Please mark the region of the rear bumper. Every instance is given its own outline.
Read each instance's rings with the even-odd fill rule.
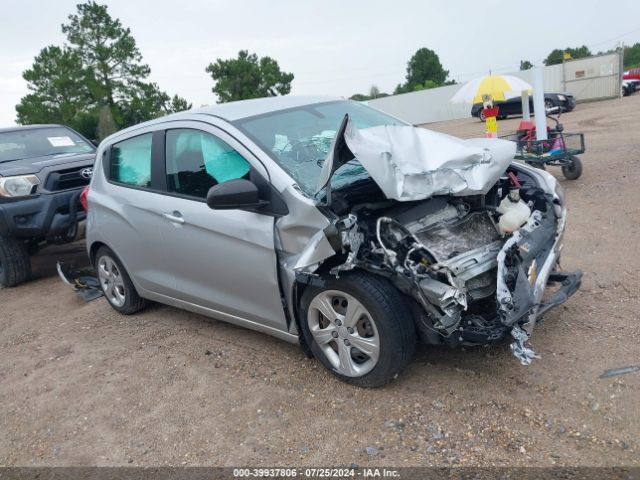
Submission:
[[[566,101],[561,102],[561,108],[566,112],[572,111],[575,107],[576,106],[576,102],[574,97],[567,97]]]
[[[64,236],[80,221],[86,219],[86,214],[79,204],[79,198],[82,188],[53,194],[43,194],[32,197],[7,201],[0,203],[0,234],[25,239],[42,239],[50,237]]]

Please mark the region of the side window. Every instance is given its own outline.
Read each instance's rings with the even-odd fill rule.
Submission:
[[[148,133],[116,143],[112,147],[111,151],[110,170],[110,179],[117,182],[139,187],[151,187],[151,160],[152,134]]]
[[[168,191],[205,199],[208,191],[214,185],[234,179],[248,177],[250,165],[240,154],[222,140],[210,134],[196,130],[188,129],[174,129],[166,131],[166,170]]]

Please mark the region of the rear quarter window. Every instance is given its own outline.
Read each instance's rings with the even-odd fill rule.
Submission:
[[[111,148],[109,176],[110,180],[120,183],[137,187],[150,188],[151,182],[152,133],[148,133],[113,144]]]

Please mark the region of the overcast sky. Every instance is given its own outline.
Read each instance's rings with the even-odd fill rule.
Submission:
[[[391,92],[404,78],[407,61],[418,48],[427,47],[436,51],[443,65],[457,81],[464,81],[491,70],[504,73],[517,69],[522,58],[539,64],[552,49],[585,44],[594,52],[611,48],[621,41],[630,44],[640,41],[640,2],[636,0],[523,1],[473,0],[458,1],[300,0],[106,0],[110,13],[131,29],[144,58],[151,68],[151,79],[170,94],[179,93],[197,106],[215,103],[211,78],[204,71],[206,66],[217,58],[235,57],[240,49],[275,58],[283,70],[295,73],[292,94],[317,94],[347,97],[357,92],[365,93],[373,83],[383,91]],[[34,57],[45,46],[65,42],[59,27],[75,9],[76,0],[0,0],[3,16],[0,31],[0,127],[14,122],[16,105],[28,89],[20,74],[31,65]],[[536,6],[542,7],[538,13],[533,13]]]

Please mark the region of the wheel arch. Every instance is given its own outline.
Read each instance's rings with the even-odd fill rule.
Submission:
[[[341,272],[336,276],[327,271],[320,275],[320,269],[313,275],[307,275],[307,281],[300,279],[303,287],[298,290],[297,306],[299,327],[304,340],[310,342],[308,347],[327,369],[346,382],[365,387],[380,386],[395,378],[405,367],[413,355],[418,338],[416,321],[406,296],[386,275],[380,275],[363,268]],[[378,336],[386,339],[387,344],[385,357],[381,356],[373,370],[360,376],[346,376],[329,364],[313,338],[308,325],[299,317],[306,316],[304,311],[314,294],[322,292],[324,290],[336,290],[352,296],[366,309],[378,332]],[[340,280],[344,277],[347,284],[341,284]],[[387,373],[376,374],[376,370]],[[378,365],[382,366],[382,370],[378,370]]]
[[[101,241],[95,241],[90,245],[88,253],[89,254],[89,258],[91,265],[94,265],[96,259],[95,257],[99,249],[103,246],[109,248],[112,252],[113,250],[110,246],[105,243]]]
[[[317,286],[324,286],[326,277],[330,274],[332,266],[331,262],[323,262],[313,274],[301,273],[296,275],[291,287],[291,311],[293,315],[293,320],[297,329],[300,347],[308,358],[314,357],[310,347],[306,342],[303,333],[301,325],[301,301],[305,291],[312,285]],[[352,271],[364,271],[356,268]]]
[[[291,293],[291,310],[293,317],[293,321],[295,324],[297,330],[298,342],[304,354],[309,358],[313,358],[314,356],[310,348],[305,339],[302,331],[300,315],[301,306],[300,304],[302,296],[308,285],[297,280],[294,280]]]
[[[104,247],[110,250],[110,251],[116,259],[121,264],[130,280],[136,293],[142,298],[145,299],[147,298],[146,294],[146,290],[140,285],[135,277],[131,275],[127,266],[122,259],[114,249],[108,244],[101,240],[95,240],[89,248],[89,255],[91,266],[95,267],[96,255],[99,250]]]

